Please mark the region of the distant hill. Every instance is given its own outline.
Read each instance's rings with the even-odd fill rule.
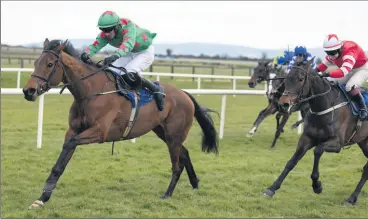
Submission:
[[[166,49],[172,49],[174,56],[175,54],[188,55],[193,55],[198,56],[202,54],[212,56],[219,55],[221,56],[225,54],[230,57],[234,57],[245,56],[251,58],[261,58],[263,53],[267,54],[267,57],[272,57],[276,56],[279,52],[284,50],[286,48],[274,49],[261,49],[243,46],[221,44],[199,43],[181,43],[179,44],[154,44],[155,48],[156,54],[166,54]],[[70,39],[70,40],[76,48],[82,48],[87,46],[94,42],[94,39]],[[325,56],[322,48],[308,48],[308,51],[313,55],[322,58]],[[28,47],[38,47],[42,46],[42,42],[36,43],[22,45]],[[116,49],[110,46],[106,46],[102,51],[109,50],[113,50]],[[367,50],[366,53],[368,54]]]

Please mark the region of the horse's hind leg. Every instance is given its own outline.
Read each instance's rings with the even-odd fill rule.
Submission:
[[[165,141],[168,147],[172,164],[172,175],[170,183],[167,190],[163,196],[160,197],[162,198],[166,198],[171,197],[177,183],[185,166],[185,159],[181,158],[180,156],[183,152],[182,141],[186,138],[186,134],[181,130],[182,126],[178,131],[178,127],[180,123],[180,121],[174,121],[176,122],[171,122],[165,126],[164,132],[165,136]]]
[[[166,135],[168,149],[169,149],[170,156],[172,164],[172,175],[170,183],[167,190],[163,196],[160,197],[163,198],[167,198],[171,196],[185,166],[184,163],[184,159],[180,159],[180,155],[182,152],[182,142],[178,139],[180,139],[180,136],[172,137],[167,137]]]
[[[191,161],[188,150],[183,146],[182,147],[182,152],[180,156],[180,160],[183,160],[190,182],[194,190],[198,188],[199,179],[198,179],[194,170],[194,168]]]
[[[190,158],[188,150],[182,145],[182,151],[179,158],[179,162],[180,162],[184,163],[184,166],[188,175],[189,179],[190,182],[193,188],[196,189],[198,188],[198,184],[199,180],[196,175],[193,165]],[[163,140],[166,144],[165,134],[164,129],[160,126],[155,127],[153,130],[159,138]]]
[[[361,190],[368,179],[368,160],[367,162],[363,168],[363,172],[361,178],[354,191],[350,196],[344,203],[346,204],[350,204],[354,205],[357,201],[359,193],[360,195]],[[362,150],[365,156],[368,158],[368,139],[366,139],[358,144],[359,146]]]

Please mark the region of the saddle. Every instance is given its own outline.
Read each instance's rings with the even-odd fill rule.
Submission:
[[[153,96],[148,90],[144,89],[140,86],[133,89],[124,79],[121,75],[120,71],[127,73],[124,67],[121,68],[113,66],[113,68],[110,67],[105,69],[105,71],[111,73],[115,79],[116,83],[116,89],[118,94],[128,100],[132,103],[132,109],[129,121],[122,134],[121,139],[122,140],[126,139],[131,129],[135,123],[138,116],[140,107],[141,107],[153,100]],[[139,84],[141,83],[140,78],[135,80]],[[161,86],[157,83],[159,82],[155,82],[156,86]]]
[[[345,89],[345,85],[343,84],[332,82],[329,83],[334,86],[334,85],[338,87],[339,89],[344,95],[346,99],[349,103],[349,105],[354,116],[358,116],[359,114],[359,110],[358,103],[351,99],[348,93]],[[364,99],[365,104],[368,105],[368,88],[364,87],[360,87],[359,89]]]

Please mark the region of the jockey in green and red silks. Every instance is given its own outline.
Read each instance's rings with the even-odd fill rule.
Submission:
[[[133,88],[137,86],[135,78],[139,77],[142,82],[142,86],[150,90],[153,94],[157,103],[159,110],[163,111],[163,100],[165,95],[162,86],[157,86],[149,80],[146,79],[138,74],[144,71],[153,63],[155,54],[154,47],[152,44],[153,39],[155,38],[156,34],[146,29],[140,27],[130,20],[125,18],[120,18],[114,11],[104,11],[98,21],[98,26],[101,31],[96,38],[93,44],[89,45],[83,53],[82,52],[81,59],[85,62],[89,61],[91,56],[93,56],[108,44],[118,49],[114,52],[114,54],[104,59],[104,64],[112,64],[117,67],[123,67],[127,70],[128,75],[121,71],[113,67],[108,67],[111,69],[120,73],[128,84]]]

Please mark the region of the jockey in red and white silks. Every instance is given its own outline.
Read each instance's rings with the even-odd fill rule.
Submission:
[[[329,80],[337,82],[341,84],[345,84],[345,88],[347,92],[351,95],[352,99],[358,103],[360,107],[360,119],[366,119],[368,115],[367,110],[363,96],[360,92],[359,88],[364,82],[368,80],[368,59],[364,51],[357,43],[350,41],[345,40],[343,41],[338,38],[336,34],[330,34],[325,37],[323,45],[325,51],[327,55],[321,64],[317,68],[318,74],[322,77],[330,77]],[[329,73],[325,72],[330,65],[335,65],[339,67],[339,69],[334,70]]]

